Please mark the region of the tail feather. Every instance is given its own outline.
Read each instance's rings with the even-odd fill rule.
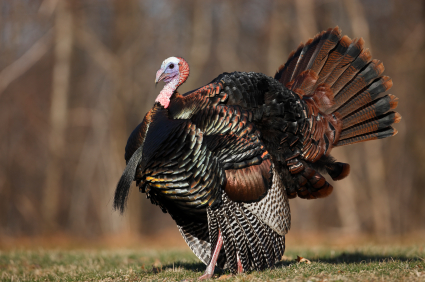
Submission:
[[[373,60],[370,51],[364,48],[364,42],[362,38],[353,40],[341,35],[341,30],[337,26],[319,34],[305,44],[301,44],[297,49],[291,53],[286,64],[281,66],[274,77],[300,96],[310,96],[316,101],[328,96],[329,103],[320,103],[320,112],[324,115],[331,115],[338,118],[342,124],[341,131],[381,115],[397,106],[397,99],[393,96],[387,96],[378,101],[373,101],[383,92],[391,88],[392,82],[388,76],[381,76],[384,70],[383,64],[377,60]],[[336,138],[333,145],[350,144],[350,140],[356,142],[365,141],[384,136],[382,132],[378,132],[374,135],[370,132],[359,138],[350,137],[340,142]],[[328,95],[317,96],[324,91],[318,91],[319,88],[330,88],[333,98]],[[400,114],[393,121],[400,120]],[[348,136],[346,132],[343,136]]]
[[[335,47],[341,38],[341,32],[338,26],[335,28],[331,28],[326,31],[319,34],[312,40],[309,40],[306,44],[302,44],[294,51],[289,56],[287,62],[279,67],[278,71],[275,75],[275,79],[285,85],[291,81],[303,71],[306,70],[311,70],[317,73],[326,61],[329,51]]]
[[[341,146],[353,144],[372,140],[380,139],[396,135],[398,132],[397,130],[390,126],[382,130],[371,133],[366,134],[357,136],[350,138],[338,141],[339,142],[335,145],[337,146]]]
[[[341,74],[339,78],[333,83],[331,88],[335,95],[339,93],[343,87],[345,87],[353,78],[356,74],[360,71],[372,60],[370,52],[368,49],[366,49],[361,51],[361,52],[356,58],[345,70],[343,74]]]
[[[326,161],[328,154],[333,147],[346,145],[393,136],[398,132],[391,125],[400,121],[401,115],[390,110],[397,108],[398,99],[390,94],[380,98],[379,95],[392,87],[392,80],[387,76],[382,76],[384,65],[378,60],[373,59],[369,50],[363,47],[365,42],[362,38],[352,40],[346,36],[341,36],[341,30],[337,27],[318,34],[304,45],[302,44],[293,52],[285,65],[281,67],[274,77],[301,97],[306,105],[311,130],[301,130],[305,134],[301,156],[305,164],[288,166],[290,172],[293,177],[294,187],[287,190],[288,197],[315,198],[327,196],[332,190],[332,186],[328,184],[318,171],[326,170],[335,181],[347,176],[349,172],[349,164]],[[327,122],[318,122],[323,120]]]
[[[338,43],[341,38],[341,30],[337,27],[333,29],[328,29],[321,37],[307,65],[306,69],[310,70],[315,73],[319,73],[325,63],[328,56],[329,51],[333,49]],[[306,80],[306,82],[302,84],[301,89],[306,93],[311,93],[314,88],[314,84],[309,84]]]
[[[302,94],[305,95],[305,93],[303,89],[301,88],[304,82],[305,83],[306,82],[313,85],[317,81],[318,77],[314,72],[310,70],[306,70],[299,74],[296,78],[286,85],[287,87],[295,92],[302,90]]]
[[[331,113],[341,106],[354,96],[360,91],[366,88],[372,81],[380,76],[384,70],[384,66],[380,61],[376,60],[372,60],[372,62],[370,63],[349,82],[339,93],[335,95],[335,103],[332,107],[328,109],[326,113]]]
[[[314,38],[309,40],[305,45],[302,52],[302,58],[300,58],[297,68],[294,72],[293,74],[293,78],[297,77],[303,70],[305,70],[310,60],[313,55],[316,48],[320,41],[321,36],[326,32],[322,32],[314,37]]]
[[[304,48],[304,44],[301,44],[295,51],[291,52],[289,56],[286,64],[281,66],[280,67],[277,74],[274,77],[285,85],[292,80],[292,76],[297,64],[298,60],[303,48]]]
[[[300,55],[297,66],[292,75],[292,79],[297,77],[307,66],[309,64],[313,56],[313,60],[315,59],[314,55],[318,53],[316,52],[315,54],[315,51],[318,46],[321,46],[326,42],[325,37],[322,36],[326,33],[322,32],[314,37],[314,39],[310,39],[305,45]],[[332,29],[328,29],[326,36],[328,37],[332,35]]]
[[[389,95],[384,96],[375,100],[370,103],[366,104],[366,105],[362,110],[355,111],[347,117],[343,119],[343,124],[342,129],[343,131],[348,128],[354,125],[359,124],[370,119],[375,118],[396,107],[398,103],[398,98],[393,95],[389,94]],[[342,137],[339,138],[342,139]]]
[[[358,39],[353,40],[351,44],[347,50],[344,56],[340,61],[338,65],[337,65],[329,76],[324,82],[332,87],[334,84],[341,75],[341,74],[345,72],[346,69],[350,67],[352,62],[360,55],[363,50],[364,41],[361,37],[360,39],[356,40]],[[336,93],[340,90],[336,91],[335,90],[335,89],[332,90]]]
[[[400,114],[393,112],[388,112],[388,113],[368,121],[352,127],[341,132],[340,139],[341,140],[368,133],[374,132],[387,127],[394,123],[398,123],[401,118]]]
[[[321,39],[316,49],[316,50],[307,66],[307,68],[312,70],[317,73],[318,73],[326,61],[326,57],[327,58],[330,51],[337,45],[341,38],[341,31],[338,26],[333,29],[329,29]]]
[[[381,93],[386,91],[392,87],[392,80],[387,76],[383,76],[370,85],[365,91],[359,94],[353,99],[337,110],[338,114],[343,118],[352,113],[356,111],[363,106],[369,103],[374,99]]]
[[[343,59],[352,42],[350,38],[347,36],[343,36],[336,47],[329,55],[319,74],[319,78],[316,83],[316,87],[321,84],[325,82],[333,72],[337,70],[337,67],[342,59]]]
[[[303,62],[307,53],[311,46],[310,46],[313,41],[313,39],[310,39],[305,45],[301,44],[300,47],[302,47],[301,52],[297,55],[296,62],[293,68],[293,70],[289,69],[289,73],[290,71],[292,73],[290,78],[289,81],[290,81],[296,77],[300,72],[302,67]]]

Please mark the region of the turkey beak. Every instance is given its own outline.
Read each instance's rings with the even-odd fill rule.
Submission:
[[[155,84],[156,84],[165,78],[168,75],[165,73],[165,69],[162,68],[158,70],[156,74]]]

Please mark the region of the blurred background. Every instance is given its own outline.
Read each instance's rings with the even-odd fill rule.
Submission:
[[[313,200],[291,199],[292,227],[289,236],[308,234],[325,234],[329,240],[345,236],[370,236],[376,239],[425,234],[425,78],[425,2],[396,0],[320,0],[274,1],[268,0],[224,1],[168,0],[90,0],[1,0],[0,8],[0,242],[10,242],[11,238],[52,238],[56,236],[97,239],[112,236],[120,238],[169,236],[184,243],[169,215],[164,214],[133,186],[127,211],[123,216],[111,209],[114,189],[125,167],[124,152],[127,137],[151,107],[162,86],[155,88],[154,77],[163,60],[171,56],[183,56],[191,66],[190,78],[179,90],[183,93],[206,84],[222,72],[241,71],[261,72],[272,76],[293,49],[322,30],[338,25],[350,38],[363,37],[375,58],[384,62],[387,74],[395,84],[389,92],[400,98],[398,110],[404,118],[396,127],[399,133],[393,138],[335,149],[332,154],[340,161],[350,163],[352,172],[347,179],[333,184],[335,190],[327,199]]]

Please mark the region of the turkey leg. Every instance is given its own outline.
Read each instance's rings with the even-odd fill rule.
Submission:
[[[238,253],[237,255],[237,260],[238,270],[238,274],[243,273],[243,267],[240,259]]]
[[[223,243],[223,240],[220,229],[219,232],[216,246],[212,257],[209,264],[206,269],[205,274],[198,278],[198,280],[202,280],[211,278],[213,276],[216,263]]]

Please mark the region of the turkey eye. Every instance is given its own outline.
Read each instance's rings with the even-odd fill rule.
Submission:
[[[174,68],[174,64],[170,64],[169,67],[171,69],[173,69]]]

